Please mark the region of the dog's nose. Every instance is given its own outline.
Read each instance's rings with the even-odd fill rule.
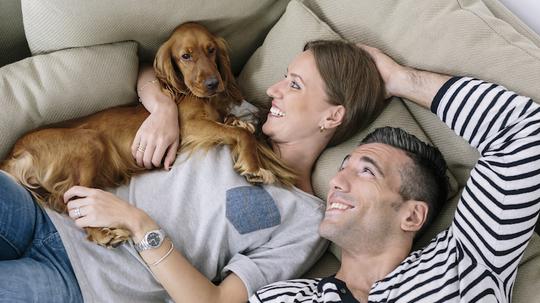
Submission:
[[[205,86],[210,90],[216,90],[217,86],[218,88],[219,82],[218,80],[215,76],[204,81]]]

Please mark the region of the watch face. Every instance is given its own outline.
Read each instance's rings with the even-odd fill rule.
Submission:
[[[151,232],[147,237],[147,240],[149,245],[154,247],[159,245],[160,241],[160,236],[159,234],[155,232]]]

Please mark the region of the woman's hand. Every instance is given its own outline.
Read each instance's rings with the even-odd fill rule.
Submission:
[[[151,65],[141,68],[138,79],[138,90],[139,98],[146,109],[150,112],[150,116],[143,122],[136,134],[131,149],[133,157],[136,159],[138,165],[150,169],[154,167],[160,167],[163,161],[164,168],[169,170],[175,159],[180,142],[180,136],[178,114],[178,108],[173,99],[162,91],[159,84],[156,80],[154,71]]]
[[[123,228],[129,230],[134,237],[139,237],[149,230],[156,229],[157,225],[146,213],[111,193],[102,190],[80,186],[72,186],[64,195],[64,201],[67,205],[68,213],[71,218],[75,220],[75,224],[80,228],[87,227],[108,227]]]
[[[160,167],[162,162],[165,169],[169,170],[175,160],[180,142],[180,137],[178,115],[178,110],[176,106],[171,106],[165,103],[156,107],[154,110],[142,124],[137,132],[131,148],[133,155],[139,166],[143,166],[148,169],[155,167]]]

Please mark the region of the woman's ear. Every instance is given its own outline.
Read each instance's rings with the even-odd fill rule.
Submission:
[[[429,209],[428,205],[425,201],[409,200],[404,202],[400,209],[401,214],[402,212],[401,221],[401,228],[403,231],[416,233],[423,227],[426,222]]]
[[[171,38],[163,44],[159,49],[156,55],[154,62],[154,70],[157,78],[160,83],[161,87],[170,93],[172,97],[176,99],[187,91],[187,87],[184,82],[183,76],[179,68],[175,68],[174,65],[173,59],[171,55],[171,50],[173,43],[173,39]]]
[[[322,123],[321,121],[321,126],[324,126],[325,129],[329,129],[336,128],[342,123],[345,117],[345,113],[346,109],[343,105],[335,105],[328,109],[328,114],[324,117]]]
[[[225,93],[234,101],[240,103],[243,99],[242,93],[237,85],[233,74],[231,68],[230,59],[228,53],[228,49],[226,41],[222,37],[217,37],[215,41],[217,45],[217,66],[225,86]]]

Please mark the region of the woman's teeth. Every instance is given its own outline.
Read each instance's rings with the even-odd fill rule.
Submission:
[[[285,113],[280,110],[279,109],[275,107],[271,107],[270,112],[272,116],[277,117],[284,117],[285,115]]]
[[[327,208],[327,210],[336,209],[344,210],[353,208],[352,207],[352,206],[340,203],[331,203],[329,208]]]

